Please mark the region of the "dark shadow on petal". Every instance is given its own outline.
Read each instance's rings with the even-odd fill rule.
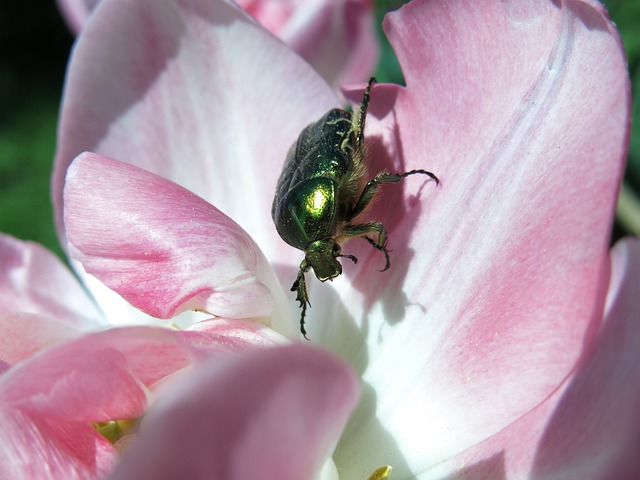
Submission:
[[[428,202],[436,187],[435,182],[425,175],[416,174],[405,178],[398,183],[382,185],[377,192],[371,209],[362,216],[363,221],[381,221],[387,231],[390,262],[390,269],[380,273],[385,264],[384,255],[370,246],[367,242],[357,239],[351,241],[345,246],[344,251],[354,255],[360,260],[356,268],[345,269],[346,274],[352,279],[353,286],[365,295],[365,312],[369,311],[376,302],[382,302],[386,322],[394,325],[405,318],[406,310],[398,305],[409,306],[409,301],[402,289],[413,258],[422,253],[408,247],[409,238],[416,228],[424,228],[419,222],[424,209],[430,208]],[[398,129],[397,123],[393,122],[393,145],[385,145],[382,138],[375,136],[367,136],[368,155],[367,160],[368,178],[372,178],[379,172],[401,173],[408,170]],[[392,99],[382,96],[382,107],[372,100],[372,104],[381,115],[386,115],[395,100],[395,95]],[[430,170],[426,160],[419,164],[417,168]],[[397,230],[402,222],[402,231]],[[416,168],[415,162],[411,167]]]
[[[311,271],[307,276],[311,308],[307,308],[306,326],[311,343],[324,346],[340,357],[346,360],[362,379],[370,362],[370,355],[365,339],[368,335],[369,323],[364,321],[361,328],[357,325],[348,308],[348,298],[341,294],[337,285],[323,284],[315,279]],[[395,471],[409,472],[409,466],[394,438],[379,421],[377,414],[377,396],[375,390],[363,382],[359,404],[345,428],[345,432],[353,431],[357,436],[360,425],[367,428],[369,432],[374,432],[371,437],[375,451],[370,451],[368,456],[378,462],[371,465],[369,473],[363,472],[363,479],[378,467],[385,464],[391,464]],[[287,265],[274,265],[274,270],[286,288],[296,279],[297,269]],[[292,315],[299,320],[300,310],[294,300],[295,294],[291,292]],[[339,443],[334,457],[340,467],[340,453],[341,447]],[[354,446],[348,437],[342,437],[342,445]],[[367,445],[356,445],[357,448],[367,448]],[[360,265],[355,265],[351,268],[358,269]]]
[[[609,32],[608,24],[601,14],[590,5],[582,1],[571,0],[566,2],[565,1],[566,8],[570,9],[582,22],[587,29]]]
[[[375,432],[370,436],[371,444],[376,446],[375,452],[366,445],[358,444],[356,448],[367,449],[366,455],[372,462],[362,474],[363,479],[377,468],[383,465],[391,465],[395,474],[403,472],[412,472],[397,443],[393,437],[378,420],[377,413],[377,397],[372,387],[365,382],[362,386],[360,403],[345,427],[345,432],[351,431],[357,434],[359,424],[367,424],[367,430]],[[354,441],[347,436],[343,436],[334,453],[334,457],[339,469],[341,456],[346,459],[351,456],[346,452],[340,453],[346,444],[353,448]]]

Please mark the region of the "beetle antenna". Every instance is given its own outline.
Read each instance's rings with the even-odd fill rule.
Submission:
[[[359,110],[356,137],[355,141],[356,145],[360,145],[364,140],[364,131],[367,112],[368,107],[370,102],[370,91],[373,84],[376,83],[376,79],[373,77],[371,77],[365,90],[363,94],[362,102]]]

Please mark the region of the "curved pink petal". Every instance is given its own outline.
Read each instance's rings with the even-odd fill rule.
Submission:
[[[69,28],[73,33],[78,34],[82,29],[89,17],[92,11],[101,0],[56,0],[59,9],[62,13],[65,20]]]
[[[374,6],[372,0],[350,0],[343,2],[337,2],[333,0],[289,0],[241,0],[237,3],[255,18],[258,22],[300,54],[333,86],[367,80],[374,70],[379,56],[379,49],[374,28]],[[75,33],[79,33],[99,0],[57,0],[58,5],[70,29]]]
[[[144,327],[128,327],[111,329],[87,335],[49,349],[13,367],[0,378],[0,402],[34,416],[53,421],[94,422],[133,418],[141,414],[147,405],[148,386],[189,364],[186,353],[175,331],[160,328]]]
[[[187,330],[180,332],[180,336],[189,346],[195,358],[208,359],[214,354],[240,351],[249,347],[270,347],[289,342],[287,338],[277,333],[272,329],[250,319],[230,319],[217,318],[199,322],[193,325]]]
[[[640,442],[640,366],[637,361],[637,353],[640,349],[640,323],[638,319],[640,300],[637,294],[637,286],[640,282],[640,240],[626,239],[618,243],[612,251],[612,278],[608,295],[608,304],[605,320],[576,371],[549,399],[496,435],[440,466],[424,474],[428,478],[450,475],[454,472],[472,480],[503,478],[570,479],[631,479],[640,477],[640,463],[637,453]]]
[[[87,422],[61,423],[44,418],[32,416],[0,402],[0,422],[2,426],[0,432],[0,478],[11,479],[85,480],[91,478],[103,478],[111,471],[116,460],[114,447]]]
[[[87,272],[94,275],[133,305],[151,315],[161,318],[170,318],[185,310],[199,310],[230,317],[268,317],[275,311],[268,284],[275,289],[280,287],[265,258],[250,237],[227,216],[191,192],[163,178],[129,165],[98,155],[86,153],[77,158],[69,169],[64,194],[66,226],[71,256],[80,261]]]
[[[166,478],[210,478],[214,471],[216,478],[233,479],[300,479],[313,478],[330,454],[357,399],[357,382],[351,371],[338,359],[318,349],[300,345],[262,349],[239,355],[232,355],[208,364],[194,375],[174,397],[156,405],[157,410],[150,412],[139,438],[124,455],[111,479]]]
[[[329,86],[297,55],[259,26],[238,8],[219,0],[115,0],[101,4],[79,38],[69,67],[60,122],[58,150],[52,188],[58,228],[62,234],[62,191],[67,168],[73,159],[84,151],[91,151],[134,164],[178,183],[214,205],[239,224],[251,235],[272,260],[290,263],[291,251],[277,235],[271,219],[271,201],[277,180],[288,150],[303,127],[337,104],[337,99]]]
[[[148,405],[148,387],[189,364],[186,351],[176,331],[145,327],[131,328],[113,329],[87,335],[47,349],[7,370],[0,378],[0,416],[3,427],[0,436],[0,478],[49,478],[54,479],[103,478],[111,469],[116,459],[114,447],[92,427],[93,422],[132,418],[142,414]]]
[[[599,326],[608,280],[608,237],[625,155],[629,118],[629,86],[621,41],[601,5],[594,2],[497,2],[489,1],[413,2],[388,18],[385,26],[405,73],[407,88],[384,86],[373,88],[368,136],[372,145],[373,173],[385,168],[397,172],[426,167],[443,181],[438,189],[420,177],[408,178],[401,187],[388,186],[370,216],[385,221],[390,233],[391,271],[377,274],[384,260],[364,242],[351,242],[342,250],[360,257],[358,266],[348,266],[335,291],[348,301],[346,314],[319,296],[311,291],[310,337],[335,344],[337,339],[354,339],[334,348],[348,355],[366,348],[364,380],[375,390],[376,416],[370,417],[366,399],[350,424],[336,458],[347,476],[368,472],[382,463],[390,463],[400,477],[419,471],[488,438],[542,402],[569,375]],[[353,318],[363,337],[352,338],[357,329],[344,317]]]
[[[366,81],[373,74],[379,55],[379,48],[374,27],[374,6],[372,0],[348,0],[344,1],[326,0],[239,0],[238,3],[270,31],[279,37],[304,58],[331,84],[336,87],[342,84]]]
[[[0,379],[0,420],[3,426],[0,436],[0,478],[49,478],[53,479],[102,478],[112,469],[117,454],[112,445],[92,427],[92,423],[137,417],[147,410],[151,388],[155,393],[159,386],[183,372],[193,359],[208,357],[242,347],[268,344],[269,336],[252,321],[221,321],[213,320],[190,331],[180,332],[162,328],[140,327],[116,328],[86,335],[47,349],[4,371]],[[271,345],[275,344],[276,334],[271,333]],[[202,345],[205,340],[216,342],[211,345]]]
[[[80,331],[72,327],[68,323],[49,317],[31,313],[14,312],[12,313],[0,314],[0,360],[12,365],[16,364],[32,356],[39,351],[43,349],[73,338],[79,335]]]
[[[36,243],[22,241],[0,233],[0,314],[15,312],[33,313],[53,317],[76,328],[94,328],[104,320],[84,290],[73,275],[55,255]]]

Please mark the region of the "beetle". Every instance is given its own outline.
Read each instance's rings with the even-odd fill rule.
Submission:
[[[360,107],[357,114],[334,107],[317,121],[304,128],[297,140],[289,150],[281,175],[278,181],[272,206],[272,218],[279,234],[286,243],[304,252],[305,256],[300,265],[297,277],[291,288],[301,308],[300,329],[303,336],[308,339],[305,324],[306,308],[310,305],[305,276],[311,268],[320,282],[334,279],[342,273],[342,267],[338,259],[342,257],[357,263],[356,256],[342,253],[342,245],[351,238],[362,237],[386,256],[385,272],[390,266],[387,233],[380,221],[353,222],[370,204],[380,185],[398,182],[409,175],[420,174],[426,175],[439,184],[439,179],[431,172],[421,169],[400,173],[379,172],[373,179],[366,181],[366,151],[364,131],[371,90],[376,78],[371,78],[364,92]]]

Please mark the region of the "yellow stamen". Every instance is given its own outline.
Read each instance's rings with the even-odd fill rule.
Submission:
[[[118,420],[106,422],[97,422],[93,424],[94,428],[109,441],[113,444],[125,436],[135,433],[138,422],[138,419],[127,419],[123,420]]]
[[[380,467],[379,468],[375,470],[368,480],[385,480],[389,478],[392,470],[392,467],[388,465]]]

